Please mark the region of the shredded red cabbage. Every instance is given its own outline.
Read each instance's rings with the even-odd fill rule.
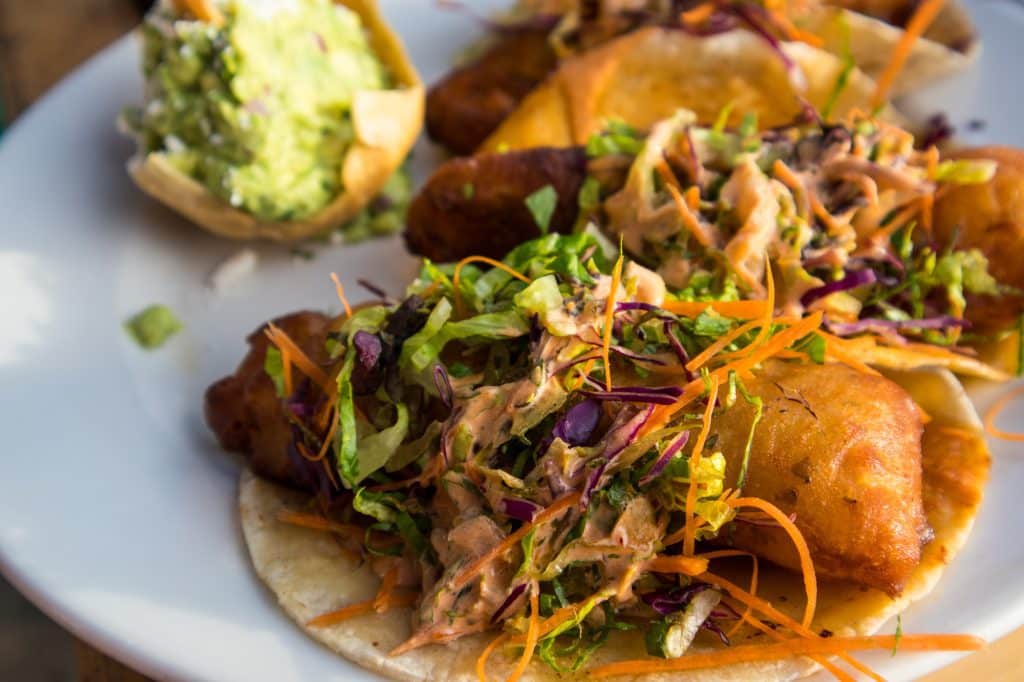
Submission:
[[[542,510],[541,506],[533,502],[519,498],[503,498],[501,502],[502,512],[507,516],[523,522],[531,522],[536,514]]]
[[[512,590],[508,596],[493,614],[490,621],[493,624],[498,622],[504,614],[520,596],[522,596],[526,589],[527,583],[524,582],[519,584]]]
[[[710,631],[716,634],[724,645],[729,646],[730,644],[730,640],[726,634],[709,616],[703,623],[701,627]]]
[[[844,291],[871,284],[877,281],[874,271],[870,269],[848,271],[842,279],[827,283],[823,286],[808,290],[800,297],[800,303],[806,307],[815,301],[833,293]]]
[[[884,335],[911,330],[947,330],[951,328],[966,328],[970,326],[970,321],[950,316],[938,316],[929,318],[922,318],[896,321],[871,318],[849,323],[833,322],[828,322],[827,326],[832,333],[841,336],[847,336],[864,332],[872,332]]]
[[[657,365],[662,366],[666,364],[665,362],[656,358],[640,354],[623,347],[613,345],[608,349],[612,352],[635,362]]]
[[[553,438],[558,438],[571,446],[578,446],[583,445],[590,441],[601,417],[601,407],[597,400],[587,399],[570,408],[555,425],[552,434]]]
[[[664,332],[669,341],[669,343],[680,362],[684,370],[686,380],[691,382],[694,378],[693,373],[685,367],[690,361],[688,354],[674,333],[675,321],[671,320],[665,320],[664,325]]]
[[[639,486],[645,486],[659,476],[665,468],[670,460],[686,445],[690,437],[690,431],[684,431],[675,438],[667,447],[650,469],[639,481]]]
[[[664,616],[684,610],[696,594],[707,590],[710,586],[705,583],[694,583],[685,587],[675,587],[665,590],[659,590],[639,595],[642,601],[650,606],[660,615]]]
[[[644,409],[630,416],[626,413],[621,413],[607,435],[605,447],[602,453],[603,462],[590,474],[582,492],[580,502],[581,508],[585,509],[589,503],[592,495],[600,488],[605,472],[618,456],[636,437],[639,432],[649,419],[654,409],[653,405],[649,405]]]
[[[445,407],[451,409],[454,403],[454,395],[453,390],[448,373],[443,365],[439,363],[435,366],[433,374],[434,382],[439,394],[441,400]]]
[[[381,288],[365,279],[360,278],[356,280],[359,285],[370,293],[385,301],[389,301],[390,298],[384,289]]]
[[[676,386],[656,387],[634,386],[613,387],[610,391],[579,391],[583,394],[595,400],[629,402],[665,405],[672,405],[682,393],[682,389]]]

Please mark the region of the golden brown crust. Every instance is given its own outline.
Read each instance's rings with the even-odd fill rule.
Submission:
[[[737,125],[746,112],[758,113],[761,127],[779,126],[793,121],[801,111],[798,93],[820,108],[825,104],[843,67],[839,58],[801,43],[787,43],[784,50],[802,71],[807,87],[799,87],[790,79],[778,55],[762,39],[747,31],[735,31],[707,37],[694,36],[681,31],[649,26],[613,40],[582,55],[566,59],[482,145],[481,151],[581,144],[610,118],[619,118],[643,131],[682,108],[693,109],[700,123],[711,124],[727,104],[733,104],[732,125]],[[833,112],[837,117],[856,107],[866,107],[874,86],[868,78],[855,69]]]
[[[850,580],[897,595],[920,559],[922,539],[927,530],[921,498],[921,417],[908,393],[888,379],[859,372],[842,365],[799,365],[773,361],[746,384],[750,393],[764,400],[763,417],[755,431],[744,495],[764,498],[795,518],[808,543],[818,572],[824,577]],[[737,523],[727,541],[786,567],[799,569],[799,560],[786,533],[778,528]],[[742,399],[722,417],[718,445],[729,462],[727,485],[734,487],[755,409]]]
[[[426,101],[426,129],[431,138],[455,153],[463,155],[472,153],[520,103],[524,97],[556,67],[557,59],[548,42],[548,31],[521,29],[502,36],[476,60],[451,72],[430,88]]]
[[[281,399],[277,395],[272,380],[263,368],[269,341],[264,333],[265,324],[248,336],[249,351],[234,373],[217,381],[207,389],[204,400],[204,418],[225,450],[242,454],[252,469],[264,477],[294,487],[303,487],[304,483],[289,458],[288,450],[293,438],[292,429]],[[273,320],[315,363],[327,361],[324,345],[330,319],[319,313],[306,311]]]
[[[453,262],[473,254],[499,258],[524,241],[540,236],[540,229],[524,201],[534,192],[548,185],[554,188],[558,201],[548,227],[551,232],[567,233],[572,230],[578,213],[577,198],[586,174],[586,155],[580,148],[559,149],[537,148],[501,154],[484,153],[473,157],[451,159],[437,168],[410,205],[407,218],[406,242],[412,252],[438,262]]]

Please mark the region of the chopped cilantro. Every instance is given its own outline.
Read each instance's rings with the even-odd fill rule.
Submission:
[[[464,199],[468,201],[473,199],[475,195],[475,187],[473,183],[467,181],[462,187],[462,195]]]
[[[183,329],[183,324],[167,306],[156,304],[146,308],[132,317],[124,323],[124,327],[128,334],[143,348],[147,350],[157,349],[163,345],[173,336]]]
[[[732,327],[732,320],[708,309],[700,313],[695,320],[693,331],[694,335],[716,338],[726,334]]]
[[[525,200],[526,205],[542,234],[547,234],[550,226],[550,222],[558,203],[558,195],[555,188],[549,184],[529,195]]]

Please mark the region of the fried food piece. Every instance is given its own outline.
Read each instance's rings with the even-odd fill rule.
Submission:
[[[953,246],[959,249],[979,249],[989,260],[990,272],[999,283],[1024,290],[1024,262],[1019,255],[1024,239],[1024,150],[997,146],[960,150],[947,157],[953,159],[992,159],[998,164],[996,174],[987,184],[951,185],[936,203],[934,217],[935,236],[943,247]],[[977,330],[992,331],[1008,328],[1024,311],[1024,296],[1019,295],[985,296],[970,297],[966,314]]]
[[[763,417],[756,429],[743,494],[763,498],[794,517],[809,546],[817,570],[822,577],[845,579],[897,595],[920,560],[922,545],[930,536],[922,504],[922,422],[919,409],[904,390],[886,378],[862,373],[842,365],[801,365],[773,362],[745,384],[749,392],[764,400]],[[776,526],[737,521],[728,536],[734,545],[787,568],[799,569],[799,562],[788,535]],[[728,461],[726,486],[735,487],[755,409],[742,398],[720,420],[717,445]]]
[[[310,482],[303,479],[303,467],[294,465],[289,450],[294,438],[284,403],[276,394],[272,380],[264,369],[265,354],[270,343],[264,333],[264,325],[247,337],[250,349],[234,374],[221,379],[207,389],[204,402],[204,414],[207,423],[224,449],[242,454],[252,469],[260,476],[293,487],[308,489]],[[328,359],[324,346],[330,318],[319,313],[303,311],[273,320],[313,361],[322,363]]]
[[[555,68],[558,59],[548,44],[548,30],[523,28],[505,34],[477,60],[452,72],[431,88],[426,99],[426,129],[431,139],[443,145],[455,153],[465,155],[473,152],[519,104],[521,100]]]
[[[578,213],[578,193],[586,175],[586,154],[581,148],[538,148],[518,152],[485,154],[474,157],[452,159],[439,166],[408,208],[406,242],[412,252],[439,262],[452,262],[470,255],[482,255],[499,258],[524,241],[540,236],[540,230],[525,201],[531,194],[548,185],[554,187],[558,200],[548,231],[566,233],[571,231]]]

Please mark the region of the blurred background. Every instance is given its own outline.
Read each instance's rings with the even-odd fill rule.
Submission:
[[[58,80],[103,47],[133,29],[150,2],[144,0],[0,0],[0,133]],[[23,598],[6,580],[0,577],[0,681],[35,682],[63,682],[71,680],[94,682],[136,682],[142,679],[102,657],[93,650],[80,644]]]

